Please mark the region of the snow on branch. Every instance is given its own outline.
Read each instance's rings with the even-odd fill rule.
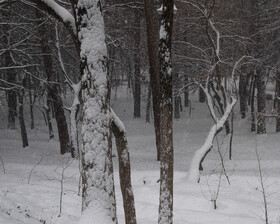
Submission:
[[[201,148],[198,149],[193,157],[188,171],[187,182],[190,182],[195,183],[199,182],[200,177],[199,170],[199,166],[201,162],[202,162],[204,158],[211,149],[213,146],[213,141],[215,137],[222,129],[231,112],[237,101],[237,100],[231,97],[231,103],[227,105],[225,112],[218,122],[214,124],[210,130],[206,139],[204,143]],[[209,93],[205,91],[206,96],[207,95],[211,95]],[[208,104],[209,108],[212,106]]]
[[[25,3],[27,2],[31,2],[35,4],[41,9],[48,12],[50,14],[54,16],[62,22],[68,29],[71,33],[71,35],[77,35],[77,33],[74,16],[66,9],[53,0],[20,0]]]
[[[111,107],[110,110],[112,118],[113,121],[119,130],[120,132],[125,133],[126,133],[125,127],[123,123],[115,113],[113,109]]]

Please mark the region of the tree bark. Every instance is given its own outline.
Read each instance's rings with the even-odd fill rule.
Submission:
[[[265,93],[265,77],[263,73],[262,74],[262,69],[257,69],[256,79],[257,93],[257,108],[258,112],[257,117],[257,133],[260,134],[266,133],[266,127],[265,114],[266,110]]]
[[[145,12],[147,31],[148,55],[149,53],[150,76],[151,85],[152,90],[152,94],[154,121],[155,134],[156,140],[157,156],[157,160],[160,160],[161,147],[160,132],[160,112],[161,114],[160,107],[160,89],[159,72],[159,68],[158,45],[158,34],[157,30],[158,30],[156,21],[157,21],[155,14],[156,13],[154,9],[155,5],[154,0],[145,0]]]
[[[171,51],[171,41],[173,21],[174,0],[163,0],[163,7],[160,30],[159,50],[160,68],[160,111],[161,109],[160,126],[161,151],[160,160],[160,190],[159,209],[159,213],[158,224],[173,224],[173,164],[174,160],[173,141],[173,119],[172,86],[172,74]]]
[[[254,75],[251,78],[251,98],[250,102],[251,110],[251,132],[255,132],[256,131],[255,116],[255,93],[256,83],[256,79]]]
[[[240,75],[239,84],[239,88],[240,104],[240,109],[241,117],[243,120],[246,116],[247,106],[248,108],[247,103],[247,75],[243,74]]]
[[[134,29],[134,81],[135,79],[134,86],[134,118],[140,118],[141,116],[141,80],[140,61],[140,14],[138,11],[138,9],[135,9],[134,20],[134,24],[133,24],[135,28]]]
[[[151,82],[149,82],[148,91],[147,99],[146,112],[146,123],[150,123],[151,106],[151,99],[152,95]]]
[[[32,94],[31,79],[31,75],[29,74],[27,75],[28,83],[28,88],[29,100],[30,116],[30,128],[33,129],[34,129],[34,110],[33,105]]]
[[[24,89],[22,88],[18,90],[18,94],[19,108],[19,116],[20,128],[21,132],[22,144],[23,148],[29,146],[28,141],[27,133],[25,124],[24,115],[23,98],[24,100]],[[25,86],[24,84],[23,86]]]
[[[177,93],[177,92],[179,88],[178,81],[179,83],[179,75],[177,71],[175,73],[175,70],[173,74],[174,78],[174,85],[176,89],[175,91],[174,104],[174,117],[175,119],[179,119],[180,117],[180,97]]]
[[[188,78],[186,74],[185,77],[183,78],[185,78],[184,82],[185,86],[184,91],[184,105],[185,107],[189,107],[189,97],[188,82]]]
[[[112,110],[112,115],[113,113],[112,130],[116,140],[116,145],[118,154],[119,166],[119,175],[122,195],[123,197],[123,204],[125,216],[125,223],[128,224],[136,224],[136,213],[135,209],[134,196],[131,183],[131,175],[130,158],[128,148],[128,144],[124,127],[122,123]]]
[[[276,75],[276,99],[275,99],[277,107],[277,115],[278,115],[276,119],[276,132],[280,132],[280,72],[277,72]]]
[[[206,97],[204,92],[202,88],[200,86],[199,91],[199,102],[204,103],[206,101]]]
[[[78,1],[76,6],[78,35],[79,39],[81,52],[80,51],[81,62],[80,67],[81,71],[82,91],[81,101],[82,115],[82,130],[81,134],[82,138],[82,164],[83,168],[82,175],[82,211],[83,211],[80,223],[87,223],[87,220],[92,220],[92,223],[117,223],[113,170],[112,156],[110,140],[110,117],[108,93],[107,66],[107,50],[105,41],[104,22],[102,14],[102,7],[99,0],[93,0],[91,1]]]

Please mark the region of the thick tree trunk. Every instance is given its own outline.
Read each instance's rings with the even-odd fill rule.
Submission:
[[[262,69],[257,69],[256,79],[257,93],[257,108],[258,112],[257,117],[257,133],[260,134],[266,133],[266,127],[265,114],[266,110],[265,93],[265,77],[263,73],[262,74]]]
[[[136,224],[136,214],[135,209],[134,196],[132,187],[131,182],[131,173],[130,160],[128,148],[128,144],[126,136],[126,132],[122,123],[112,110],[111,110],[113,116],[112,127],[113,132],[116,140],[116,145],[118,154],[119,166],[119,175],[122,195],[123,197],[123,204],[125,215],[125,223],[128,224]]]
[[[65,154],[67,152],[71,152],[71,149],[69,136],[66,118],[64,113],[64,109],[62,99],[60,95],[59,89],[57,85],[55,82],[56,80],[54,76],[53,64],[51,56],[51,50],[49,44],[48,45],[49,39],[49,35],[47,32],[47,28],[45,23],[44,23],[39,26],[38,30],[40,38],[41,49],[43,56],[48,83],[48,96],[52,101],[53,107],[53,111],[57,124],[59,138],[60,144],[60,152],[61,154]],[[38,17],[41,17],[41,13],[37,12]]]
[[[28,141],[27,133],[25,124],[24,115],[23,98],[24,100],[24,89],[19,89],[18,92],[19,109],[19,116],[20,128],[21,132],[22,144],[23,148],[29,146]]]
[[[82,164],[83,168],[82,175],[82,182],[83,186],[82,193],[82,209],[83,213],[79,223],[84,224],[91,220],[92,223],[117,223],[115,194],[114,185],[112,155],[110,144],[110,113],[108,105],[108,87],[106,59],[107,55],[107,51],[105,42],[104,23],[101,11],[100,1],[96,0],[88,1],[79,0],[76,7],[78,35],[81,46],[81,78],[82,94],[81,98],[82,114]]]
[[[152,94],[154,121],[155,134],[156,140],[157,156],[157,160],[160,160],[161,145],[160,134],[160,98],[159,100],[160,92],[159,70],[158,49],[158,34],[157,30],[158,30],[156,21],[157,21],[155,14],[156,13],[154,9],[155,5],[154,0],[145,0],[145,11],[147,31],[148,52],[149,56],[150,73],[150,77],[152,89]]]
[[[158,224],[173,224],[173,164],[174,160],[173,141],[173,125],[172,80],[171,46],[171,41],[173,21],[174,0],[163,0],[163,9],[161,21],[160,32],[159,48],[160,68],[160,98],[160,111],[161,109],[160,126],[161,151],[160,160],[160,190],[159,209],[159,213]]]

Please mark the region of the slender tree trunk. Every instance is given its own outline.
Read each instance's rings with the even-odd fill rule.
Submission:
[[[151,82],[149,82],[148,91],[147,101],[146,110],[146,123],[150,123],[151,106],[151,101],[152,93],[151,86]]]
[[[156,13],[154,9],[155,5],[154,0],[145,0],[145,11],[146,19],[147,33],[148,51],[149,57],[150,73],[150,77],[152,92],[152,98],[153,104],[154,124],[156,141],[157,155],[157,160],[160,160],[161,145],[160,134],[160,97],[159,99],[160,93],[159,68],[158,51],[158,34],[157,30],[158,30],[156,21],[157,21],[155,14]]]
[[[189,107],[189,97],[188,82],[188,77],[189,76],[185,75],[185,80],[184,85],[185,83],[184,94],[184,105],[185,107]]]
[[[224,106],[222,102],[222,100],[220,96],[216,90],[213,84],[213,82],[211,82],[210,85],[211,89],[214,93],[213,98],[214,96],[215,101],[217,102],[219,107],[218,107],[220,111],[220,114],[223,115],[224,113]],[[230,129],[229,122],[227,119],[224,124],[225,126],[226,134],[229,134],[230,133]]]
[[[247,106],[247,84],[246,82],[247,78],[245,74],[241,74],[240,77],[239,84],[239,88],[240,104],[240,109],[241,117],[243,120],[246,116]]]
[[[276,132],[280,132],[280,72],[277,72],[276,77],[276,99],[275,99],[277,107],[277,115],[278,115],[276,119]]]
[[[119,166],[119,175],[121,188],[123,199],[123,204],[125,215],[125,223],[128,224],[136,224],[136,213],[135,209],[134,196],[131,183],[131,175],[130,158],[128,148],[128,144],[124,127],[122,123],[114,113],[112,110],[113,118],[112,125],[112,129],[116,140],[116,145],[118,154]]]
[[[46,105],[44,108],[46,112],[46,118],[48,127],[49,135],[49,139],[53,139],[54,137],[53,128],[52,126],[50,109],[51,105],[50,107],[51,102],[48,96],[47,100]],[[48,93],[47,95],[49,95]]]
[[[19,89],[18,92],[19,109],[19,116],[20,128],[21,132],[22,144],[23,148],[29,146],[28,141],[27,133],[25,124],[24,115],[23,98],[24,100],[24,89],[22,88],[23,89]],[[25,86],[24,84],[23,86]]]
[[[138,9],[135,10],[134,21],[134,68],[134,78],[135,82],[134,89],[134,118],[140,118],[141,116],[141,80],[140,61],[140,14],[138,11]]]
[[[260,134],[266,133],[266,127],[265,114],[266,110],[265,93],[265,77],[263,73],[262,74],[262,69],[257,69],[256,79],[257,93],[257,107],[258,111],[257,120],[257,133]]]
[[[255,116],[255,92],[256,80],[254,74],[251,78],[251,87],[252,85],[251,94],[251,100],[250,104],[251,108],[251,132],[255,132],[256,131]]]
[[[174,160],[173,143],[173,125],[172,80],[171,46],[171,41],[173,21],[174,0],[163,0],[163,9],[161,21],[160,32],[159,50],[160,66],[160,91],[161,89],[160,98],[160,108],[161,112],[160,123],[161,146],[160,165],[160,192],[159,209],[159,213],[158,224],[173,224],[173,164]]]
[[[176,93],[179,88],[178,81],[179,83],[179,76],[177,70],[175,73],[175,70],[173,74],[174,78],[174,85],[176,89],[175,91],[174,104],[174,117],[175,119],[179,119],[180,117],[180,96]]]
[[[56,79],[55,79],[52,59],[51,54],[52,53],[49,44],[49,35],[47,31],[47,27],[45,23],[39,24],[40,25],[38,29],[39,34],[40,38],[41,49],[43,56],[44,63],[48,81],[48,98],[52,99],[53,111],[57,124],[58,132],[60,144],[60,154],[64,154],[67,152],[71,152],[70,140],[68,130],[66,118],[64,113],[64,109],[62,99],[57,84],[55,84]],[[39,19],[42,15],[38,12],[37,13]]]
[[[31,79],[31,75],[27,75],[28,83],[28,88],[29,100],[30,116],[30,128],[33,129],[34,129],[34,112],[33,105],[32,94]]]
[[[199,88],[199,102],[204,103],[206,101],[206,97],[204,92],[202,88]]]

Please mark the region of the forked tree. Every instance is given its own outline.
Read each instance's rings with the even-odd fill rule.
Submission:
[[[112,122],[116,120],[112,114],[109,106],[108,91],[107,68],[107,49],[105,41],[104,24],[102,12],[102,1],[96,0],[89,1],[81,0],[71,0],[73,15],[65,8],[58,4],[53,0],[31,0],[29,1],[23,1],[52,15],[65,25],[72,37],[80,58],[81,99],[82,119],[82,130],[81,134],[82,140],[82,147],[81,151],[82,163],[82,215],[79,223],[117,223],[115,194],[114,187],[113,168],[111,152],[110,127]],[[130,216],[126,218],[126,223],[136,223],[135,210],[133,200],[133,194],[131,186],[129,173],[125,175],[128,179],[129,184],[125,184],[125,190],[130,197],[129,199],[132,203],[128,209]],[[130,167],[128,150],[124,150],[122,156],[127,161],[122,161],[125,165]],[[0,4],[4,4],[9,1],[1,0]],[[118,123],[117,128],[122,126]],[[119,132],[123,133],[124,129]]]

